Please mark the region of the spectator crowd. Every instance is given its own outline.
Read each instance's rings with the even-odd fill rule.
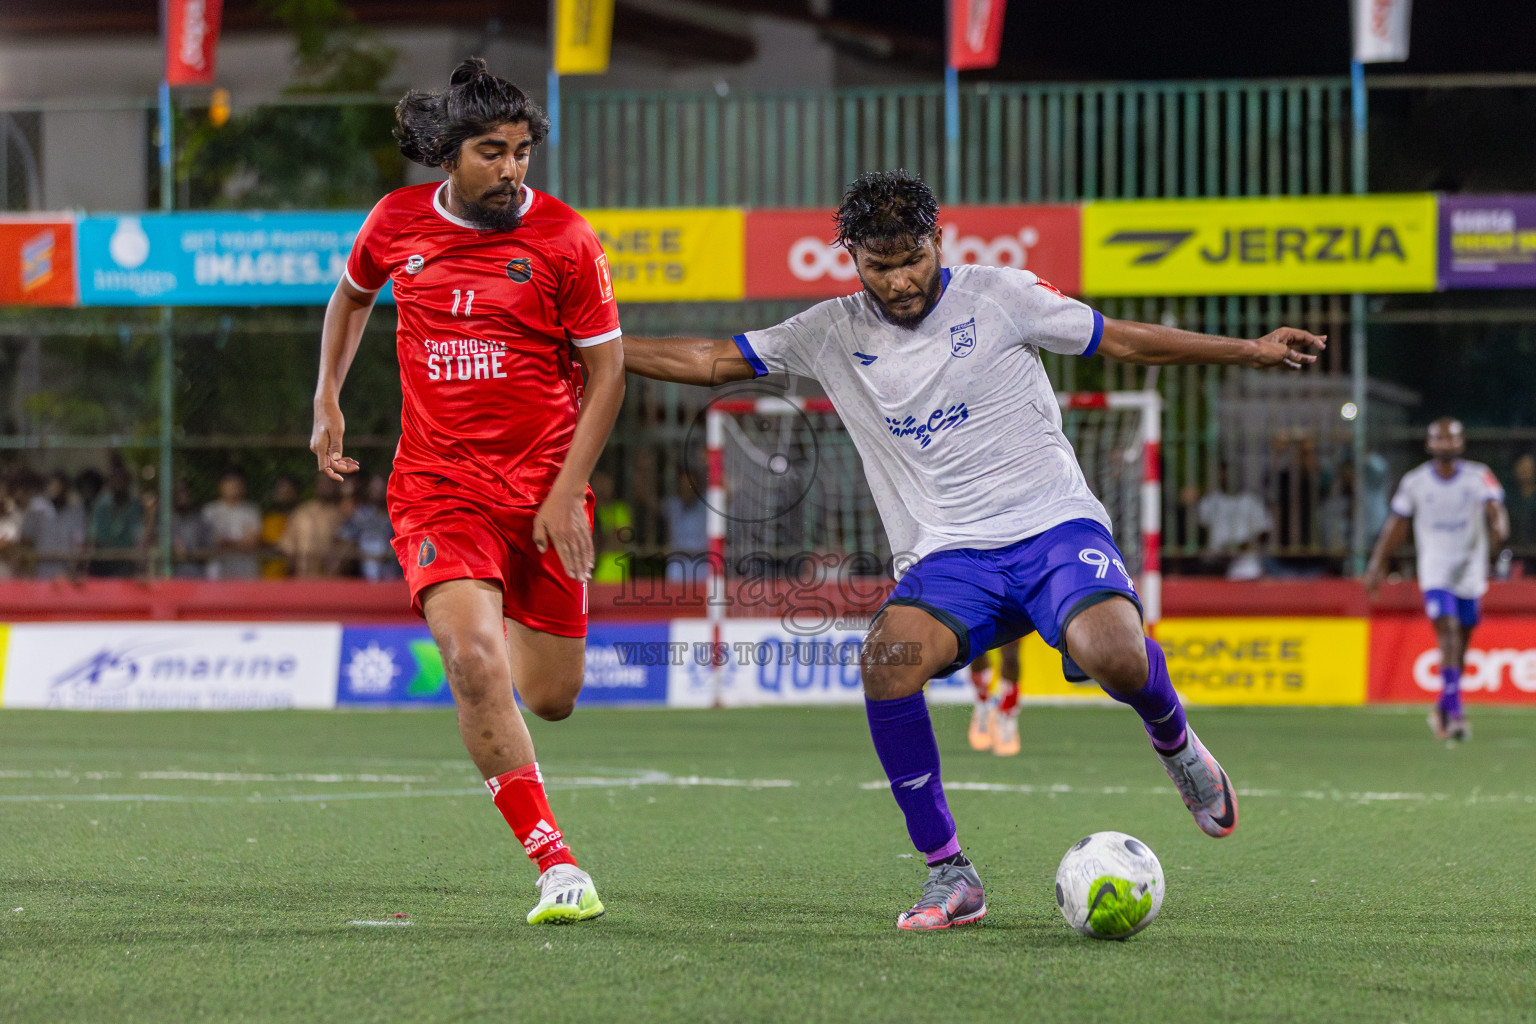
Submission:
[[[232,466],[219,477],[214,495],[199,496],[185,479],[173,485],[170,533],[172,575],[182,579],[243,580],[300,577],[361,577],[373,581],[399,579],[402,574],[390,544],[393,533],[385,507],[386,478],[379,475],[337,481],[318,474],[306,493],[292,476],[277,476],[261,505],[251,500],[244,472]],[[140,482],[122,458],[114,457],[106,473],[91,467],[72,475],[58,470],[42,475],[22,463],[0,464],[0,578],[123,577],[157,575],[161,561],[159,491],[153,478]]]

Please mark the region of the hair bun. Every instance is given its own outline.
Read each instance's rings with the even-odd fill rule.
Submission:
[[[487,62],[483,58],[477,57],[471,57],[464,60],[455,68],[450,78],[450,86],[454,87],[468,84],[480,76],[489,74]]]

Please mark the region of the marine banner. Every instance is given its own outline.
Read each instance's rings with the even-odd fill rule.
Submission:
[[[1497,288],[1536,288],[1536,195],[1459,196],[1440,197],[1439,245],[1440,249],[1439,284],[1442,289]]]
[[[620,302],[714,301],[738,300],[743,297],[744,212],[733,208],[684,208],[676,209],[605,209],[581,211],[598,235],[608,258],[615,295]]]
[[[1083,290],[1090,296],[1135,296],[1433,291],[1436,283],[1437,227],[1435,196],[1426,194],[1285,197],[1232,199],[1099,201],[1085,204],[1083,214]]]
[[[244,710],[287,708],[329,708],[334,706],[340,626],[326,623],[173,623],[151,622],[87,623],[12,624],[5,656],[4,707],[100,710]]]

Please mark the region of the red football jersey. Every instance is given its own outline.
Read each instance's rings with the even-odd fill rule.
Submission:
[[[398,307],[397,348],[403,394],[402,433],[394,463],[395,472],[434,474],[499,505],[536,506],[545,498],[564,461],[576,424],[580,394],[580,367],[571,348],[599,345],[621,335],[605,253],[587,221],[560,200],[524,187],[521,226],[510,232],[485,231],[452,215],[442,202],[443,182],[396,189],[373,207],[353,246],[345,274],[356,288],[372,292],[390,281]]]

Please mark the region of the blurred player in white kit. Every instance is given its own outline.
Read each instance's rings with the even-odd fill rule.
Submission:
[[[1385,577],[1387,560],[1406,538],[1411,518],[1417,557],[1417,575],[1427,615],[1433,622],[1440,651],[1442,693],[1428,720],[1438,739],[1466,740],[1471,736],[1461,703],[1459,686],[1472,630],[1480,620],[1480,600],[1488,588],[1490,550],[1501,546],[1510,532],[1502,487],[1487,465],[1461,458],[1465,448],[1463,424],[1446,416],[1429,425],[1425,449],[1432,458],[1404,475],[1392,500],[1391,513],[1374,548],[1364,579],[1371,596]]]

